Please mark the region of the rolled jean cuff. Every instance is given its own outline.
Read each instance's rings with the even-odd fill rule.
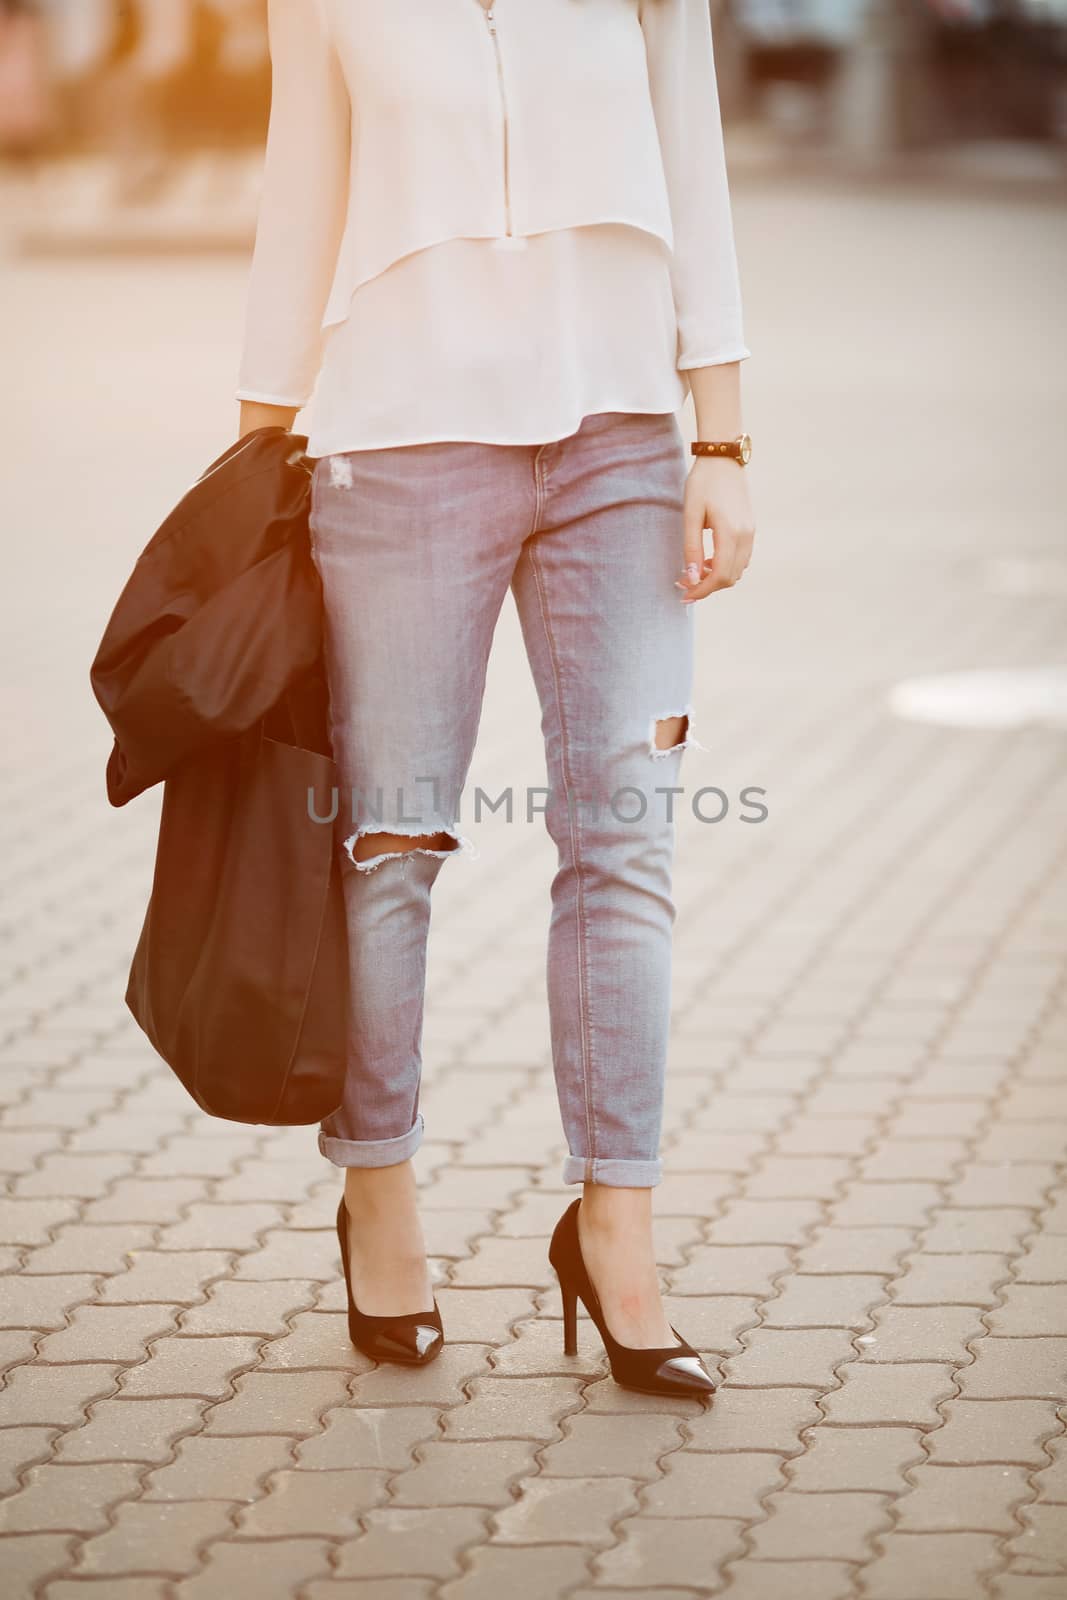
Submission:
[[[661,1158],[634,1160],[610,1158],[590,1158],[569,1154],[563,1159],[562,1178],[564,1183],[592,1182],[618,1187],[651,1187],[661,1183],[663,1176],[663,1163]]]
[[[382,1167],[401,1163],[413,1156],[423,1142],[424,1122],[422,1114],[418,1112],[414,1125],[407,1133],[391,1139],[364,1141],[349,1140],[326,1134],[320,1127],[318,1139],[319,1150],[329,1161],[340,1167]]]

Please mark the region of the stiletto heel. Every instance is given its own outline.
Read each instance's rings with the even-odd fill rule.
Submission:
[[[573,1284],[560,1279],[563,1313],[564,1351],[566,1355],[578,1355],[577,1331],[577,1294]]]
[[[559,1278],[563,1303],[564,1347],[566,1355],[577,1354],[577,1301],[579,1297],[599,1332],[609,1358],[612,1376],[623,1387],[645,1393],[692,1398],[707,1398],[714,1394],[715,1384],[698,1352],[671,1326],[679,1342],[675,1346],[647,1348],[625,1346],[618,1342],[607,1327],[601,1304],[593,1286],[581,1252],[577,1221],[580,1197],[574,1200],[557,1223],[549,1247],[549,1259]]]
[[[352,1292],[348,1241],[348,1213],[343,1195],[337,1217],[337,1229],[347,1291],[349,1336],[354,1346],[373,1360],[424,1366],[438,1355],[444,1343],[443,1327],[439,1309],[435,1297],[432,1311],[386,1316],[371,1316],[358,1311]]]

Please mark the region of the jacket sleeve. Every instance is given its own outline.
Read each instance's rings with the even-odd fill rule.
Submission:
[[[249,283],[237,398],[289,406],[304,406],[313,388],[322,356],[322,322],[345,222],[350,146],[351,106],[341,66],[330,38],[321,0],[269,0],[268,21],[272,74],[272,98],[257,229]]]
[[[645,39],[650,88],[670,202],[674,235],[672,278],[679,330],[678,367],[684,369],[737,361],[750,356],[743,334],[741,301],[712,38],[709,0],[640,0],[640,17]]]

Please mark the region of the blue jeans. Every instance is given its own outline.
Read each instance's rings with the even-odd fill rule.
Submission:
[[[575,434],[540,446],[446,442],[348,452],[318,459],[313,475],[312,552],[323,583],[332,738],[341,781],[343,872],[350,951],[350,1061],[343,1106],[321,1125],[319,1148],[337,1166],[383,1166],[407,1160],[425,1134],[419,1099],[426,956],[432,886],[448,855],[470,846],[457,827],[458,806],[475,746],[491,641],[506,591],[511,586],[540,700],[548,770],[545,821],[558,850],[548,949],[548,988],[554,1073],[567,1148],[562,1181],[650,1187],[663,1179],[659,1148],[670,1010],[674,797],[689,732],[694,610],[680,601],[685,451],[675,415],[617,412],[587,416]],[[356,838],[376,831],[414,837],[446,834],[448,847],[352,855]],[[660,749],[657,722],[685,716],[678,742]]]

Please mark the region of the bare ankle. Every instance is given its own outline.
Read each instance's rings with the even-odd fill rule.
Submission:
[[[650,1188],[627,1188],[586,1182],[584,1186],[580,1215],[583,1226],[609,1237],[616,1234],[633,1238],[636,1230],[650,1233],[652,1217]]]
[[[346,1170],[345,1189],[346,1205],[351,1212],[365,1213],[369,1211],[390,1209],[404,1204],[415,1196],[416,1188],[411,1160],[380,1168],[350,1168]]]

